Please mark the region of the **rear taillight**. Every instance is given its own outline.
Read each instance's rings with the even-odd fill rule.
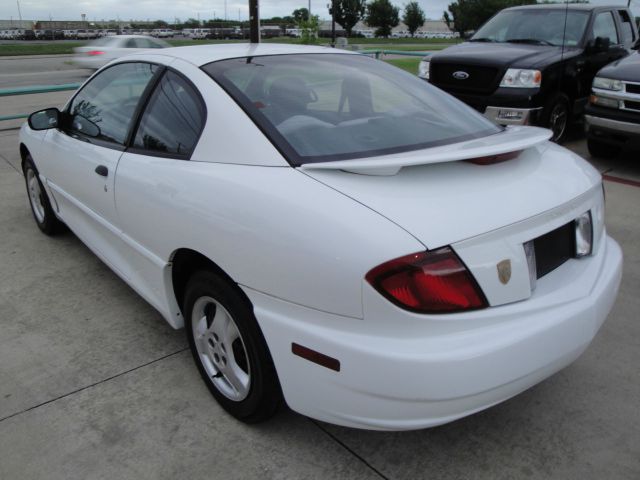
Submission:
[[[375,289],[393,303],[402,308],[419,313],[450,313],[485,308],[488,304],[476,281],[457,256],[448,246],[434,251],[420,252],[395,259],[380,265],[368,272],[365,278]]]
[[[105,53],[104,51],[94,50],[93,50],[86,53],[90,56],[92,56],[101,55]]]

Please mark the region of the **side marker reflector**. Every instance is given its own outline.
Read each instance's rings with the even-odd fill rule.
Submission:
[[[329,369],[339,372],[340,370],[340,361],[336,359],[296,343],[292,343],[292,353],[305,359]]]

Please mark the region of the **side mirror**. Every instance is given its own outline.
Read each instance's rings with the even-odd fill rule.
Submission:
[[[50,108],[38,111],[31,114],[28,118],[28,123],[31,129],[36,130],[45,130],[59,127],[60,121],[60,111],[56,108]]]
[[[608,37],[600,37],[600,36],[595,38],[591,45],[591,53],[603,53],[608,51],[610,46],[610,41]]]

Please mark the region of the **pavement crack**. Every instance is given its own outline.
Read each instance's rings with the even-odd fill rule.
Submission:
[[[326,429],[317,421],[310,418],[308,420],[312,423],[323,432],[338,444],[361,462],[379,477],[385,480],[391,480],[376,468],[360,455],[342,441],[336,436]]]
[[[2,155],[0,155],[0,159],[1,158],[13,169],[18,173],[21,174],[21,173],[7,158]]]
[[[70,396],[93,387],[117,378],[140,369],[158,362],[186,351],[188,350],[188,348],[184,348],[168,354],[135,367],[119,373],[94,383],[90,384],[54,398],[20,411],[14,413],[0,419],[0,423],[11,418],[15,417],[59,400]]]

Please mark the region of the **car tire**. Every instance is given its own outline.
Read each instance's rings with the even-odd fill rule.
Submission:
[[[39,177],[38,171],[31,156],[28,153],[23,163],[23,170],[29,202],[34,219],[39,229],[47,235],[54,235],[64,229],[64,224],[56,217],[45,189]]]
[[[616,156],[620,152],[620,148],[614,145],[609,144],[593,138],[588,138],[587,143],[588,151],[592,157],[609,158]]]
[[[246,423],[257,423],[268,419],[275,414],[282,402],[282,394],[276,371],[268,348],[253,312],[252,306],[236,285],[212,271],[199,271],[192,276],[185,289],[184,306],[186,334],[195,363],[205,383],[216,400],[229,414]]]
[[[565,140],[570,123],[570,110],[568,97],[563,94],[557,94],[548,102],[543,110],[542,126],[551,130],[553,134],[550,141],[560,144]]]

